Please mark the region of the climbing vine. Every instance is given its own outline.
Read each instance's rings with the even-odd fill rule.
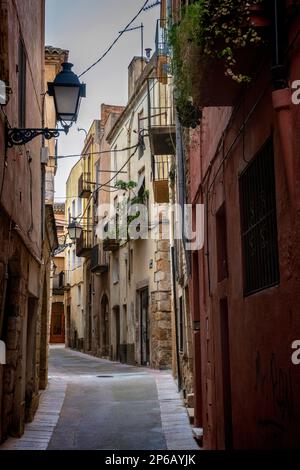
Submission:
[[[116,188],[125,191],[129,192],[128,198],[124,202],[127,206],[127,210],[136,205],[144,205],[147,203],[149,196],[149,190],[144,189],[138,193],[140,194],[135,194],[134,189],[137,185],[137,183],[133,181],[126,182],[122,180],[118,180],[115,185]],[[127,214],[127,229],[131,222],[132,222],[140,216],[140,211],[138,211],[134,214]],[[123,210],[120,207],[118,208]]]
[[[177,108],[183,119],[193,111],[191,105],[197,104],[197,92],[195,84],[195,72],[199,72],[199,65],[205,66],[213,59],[218,59],[224,62],[224,74],[239,83],[249,82],[251,77],[239,72],[237,56],[239,51],[250,46],[258,46],[264,42],[261,30],[252,25],[251,18],[252,14],[264,10],[264,0],[254,0],[250,1],[238,0],[198,0],[183,8],[181,19],[178,24],[173,24],[169,29],[169,42],[172,52],[172,68],[175,78]]]

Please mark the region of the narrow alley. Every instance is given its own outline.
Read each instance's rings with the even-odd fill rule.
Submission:
[[[99,467],[102,457],[135,455],[152,466],[149,457],[168,457],[153,464],[178,464],[176,456],[195,457],[194,466],[213,451],[241,451],[300,450],[300,157],[300,0],[0,0],[0,450],[40,451],[46,461],[67,451],[97,451]],[[1,452],[0,470],[5,468],[4,459],[21,453]],[[77,464],[78,452],[71,453]]]
[[[39,409],[33,422],[26,425],[24,436],[20,439],[10,438],[0,448],[6,450],[122,450],[130,449],[145,450],[150,448],[154,450],[195,450],[199,449],[193,437],[186,410],[176,390],[175,384],[170,373],[157,371],[139,367],[134,367],[91,357],[85,354],[72,351],[59,345],[51,347],[49,362],[49,385],[47,390],[43,392]]]

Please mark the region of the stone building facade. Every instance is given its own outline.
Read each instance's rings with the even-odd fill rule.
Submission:
[[[66,235],[65,242],[67,246],[64,253],[64,290],[65,340],[66,346],[83,351],[84,349],[85,323],[85,311],[86,307],[83,300],[85,291],[84,280],[83,259],[76,256],[76,246],[68,236],[67,229],[64,235]],[[66,185],[65,222],[66,228],[71,221],[82,214],[82,201],[78,195],[78,182],[82,175],[82,163],[80,159],[73,167],[69,175]]]
[[[150,141],[145,135],[148,120],[152,111],[149,106],[149,99],[159,106],[161,99],[167,100],[170,92],[168,86],[157,86],[157,57],[155,56],[148,62],[140,58],[134,58],[128,68],[128,85],[129,95],[128,104],[108,135],[108,141],[111,147],[111,177],[115,184],[119,179],[125,183],[134,182],[135,188],[131,191],[121,189],[110,194],[110,208],[118,207],[127,197],[137,196],[144,200],[148,210],[149,220],[142,228],[147,236],[134,239],[130,237],[117,240],[117,246],[110,247],[110,240],[104,242],[104,247],[110,254],[110,342],[112,359],[159,368],[169,368],[172,364],[172,327],[171,294],[170,250],[168,226],[168,216],[160,221],[159,214],[159,203],[163,203],[164,209],[167,214],[169,209],[168,176],[168,155],[161,162],[159,167],[164,169],[164,177],[160,182],[164,186],[159,195],[163,194],[164,200],[157,200],[156,185],[157,181],[154,172],[156,162],[151,150]],[[167,236],[165,240],[161,235],[162,223],[167,227]],[[147,87],[151,83],[151,90]],[[135,144],[139,147],[134,150]]]
[[[65,249],[64,251],[66,229],[65,220],[65,203],[54,203],[53,207],[58,240],[59,245],[60,245],[54,254],[52,265],[52,270],[51,274],[52,284],[51,308],[50,321],[50,344],[65,343],[65,324],[64,301],[65,273]]]
[[[51,252],[58,245],[52,208],[45,208],[42,187],[43,175],[40,156],[42,142],[40,137],[25,145],[7,149],[5,143],[5,126],[39,128],[43,121],[42,111],[43,107],[42,96],[45,90],[44,61],[44,28],[45,8],[44,1],[38,0],[28,2],[0,0],[0,78],[7,86],[7,102],[0,106],[0,172],[1,176],[0,195],[0,338],[6,345],[6,364],[0,366],[0,442],[10,435],[19,436],[23,433],[25,421],[31,420],[38,405],[40,389],[45,388],[47,381],[47,369]]]

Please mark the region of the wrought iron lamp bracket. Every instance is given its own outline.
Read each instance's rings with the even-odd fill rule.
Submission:
[[[61,132],[68,133],[70,126],[65,126],[61,129],[37,128],[20,129],[16,128],[10,128],[6,125],[6,148],[11,148],[17,145],[23,145],[29,142],[35,138],[39,136],[43,136],[46,140],[50,140],[53,138],[58,138]]]

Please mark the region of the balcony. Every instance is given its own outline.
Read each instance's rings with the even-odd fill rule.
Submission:
[[[81,235],[79,239],[77,240],[76,245],[76,256],[79,257],[89,257],[91,254],[92,249],[93,245],[93,234],[92,230],[88,230],[86,229],[84,230],[83,230]]]
[[[155,42],[156,46],[157,66],[157,75],[158,81],[165,85],[166,85],[168,81],[169,61],[170,54],[170,50],[168,42],[168,23],[167,19],[157,19],[156,36]]]
[[[62,295],[64,294],[65,280],[65,275],[64,271],[61,271],[60,273],[53,276],[53,288],[52,286],[53,295]]]
[[[70,290],[71,286],[71,274],[70,270],[66,270],[65,272],[64,270],[64,291],[66,292]]]
[[[120,246],[120,241],[116,239],[106,238],[108,239],[103,240],[103,250],[105,251],[109,251],[113,252],[118,250]]]
[[[174,17],[174,27],[170,28],[169,42],[173,52],[172,57],[172,68],[174,72],[174,82],[176,90],[176,103],[178,114],[185,115],[185,106],[187,102],[192,102],[195,107],[200,108],[205,107],[234,106],[237,102],[249,83],[254,79],[268,59],[270,52],[270,9],[267,2],[250,2],[186,2],[186,6],[181,12],[180,22]],[[227,11],[226,15],[218,14],[223,8]],[[206,27],[214,23],[213,29]]]
[[[86,172],[84,173],[82,173],[78,181],[78,196],[81,198],[89,198],[91,194],[92,191],[91,186],[91,177],[90,173]]]
[[[94,246],[92,250],[91,257],[91,272],[92,272],[96,274],[102,274],[108,271],[108,254],[107,252],[103,250],[102,246],[98,244],[98,245]]]
[[[154,201],[159,204],[164,203],[169,203],[169,183],[170,161],[170,157],[163,155],[165,156],[154,156],[152,162],[153,183]]]
[[[149,111],[148,122],[149,136],[151,151],[153,155],[174,155],[176,152],[176,138],[175,117],[171,87],[167,84],[160,82],[155,78],[148,79],[148,99]]]

